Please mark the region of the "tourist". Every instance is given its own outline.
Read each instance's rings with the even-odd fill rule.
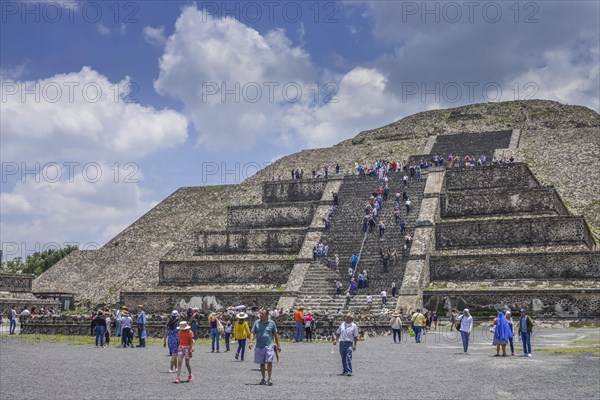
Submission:
[[[515,356],[514,343],[514,320],[513,322],[511,311],[506,311],[505,316],[506,319],[509,326],[510,334],[508,339],[509,341],[511,352],[511,356]]]
[[[425,320],[425,318],[420,309],[417,309],[415,313],[411,316],[411,321],[413,325],[413,329],[415,333],[415,339],[416,343],[420,343],[421,341],[421,332],[423,324]]]
[[[339,297],[341,293],[342,285],[342,283],[338,280],[336,280],[335,284],[335,288],[336,292],[335,297]]]
[[[411,201],[408,198],[405,202],[406,212],[407,216],[409,214],[410,210]]]
[[[437,330],[438,318],[437,312],[435,310],[432,315],[432,321],[434,326],[434,330]]]
[[[257,339],[256,348],[254,352],[254,363],[260,364],[260,370],[262,378],[259,385],[272,385],[272,365],[275,354],[275,351],[280,352],[281,348],[277,328],[275,322],[269,319],[267,309],[262,309],[259,314],[260,319],[255,321],[251,330],[249,349],[252,349],[255,337]],[[268,378],[264,375],[266,371]],[[274,350],[274,342],[276,346]]]
[[[166,324],[164,333],[163,338],[163,347],[167,347],[167,343],[170,357],[170,364],[169,373],[176,373],[177,371],[178,340],[179,317],[179,313],[177,310],[173,310]]]
[[[115,314],[115,336],[119,338],[120,338],[121,334],[121,325],[120,320],[122,312],[122,308],[118,308]]]
[[[304,326],[306,338],[306,341],[308,341],[312,342],[312,333],[314,329],[315,323],[315,319],[312,313],[311,309],[308,309],[307,313],[304,317]]]
[[[350,280],[353,276],[354,274],[354,269],[351,267],[349,267],[348,272],[348,273]]]
[[[133,334],[132,329],[132,325],[133,321],[129,314],[128,310],[122,310],[120,319],[121,327],[121,336],[122,348],[127,348],[128,346],[133,347],[132,340]]]
[[[373,296],[369,294],[369,295],[366,296],[367,310],[371,310],[373,301]]]
[[[353,272],[356,268],[358,261],[358,255],[357,257],[354,253],[351,257],[352,272],[353,274]]]
[[[390,325],[392,330],[394,343],[400,343],[401,343],[401,334],[402,324],[400,316],[400,314],[396,312],[392,315],[392,317],[390,321]],[[396,342],[396,336],[399,340]]]
[[[228,319],[225,324],[224,329],[224,337],[226,348],[225,352],[229,352],[230,350],[230,339],[232,334],[233,326],[231,320]]]
[[[397,288],[395,282],[392,282],[391,291],[392,297],[395,298],[397,294]]]
[[[467,354],[469,342],[470,334],[472,330],[473,326],[473,319],[468,309],[464,309],[462,315],[457,317],[457,322],[459,326],[456,327],[460,332],[463,345],[464,354]]]
[[[363,280],[364,288],[368,288],[369,287],[368,274],[367,269],[364,269],[362,273],[363,274],[364,282]]]
[[[335,272],[338,273],[339,273],[339,268],[340,260],[338,255],[336,253],[335,255],[335,259],[334,257],[335,263]]]
[[[30,317],[31,313],[27,308],[28,307],[24,307],[21,312],[19,317],[20,329],[20,334],[25,334],[27,319]]]
[[[147,318],[142,305],[137,306],[138,313],[136,321],[138,328],[138,336],[139,344],[135,347],[145,348],[145,341],[147,333],[146,332]]]
[[[198,339],[198,328],[199,312],[198,314],[199,308],[195,307],[191,309],[191,316],[189,317],[189,321],[191,328],[191,330],[194,335],[194,340]]]
[[[234,325],[233,331],[235,340],[238,342],[238,347],[235,355],[235,359],[238,360],[241,353],[241,361],[243,362],[244,360],[246,341],[250,334],[250,329],[248,324],[246,320],[248,317],[247,313],[241,312],[236,315],[237,321]]]
[[[304,312],[304,307],[300,306],[294,314],[295,328],[295,342],[302,342],[303,338],[304,315],[303,310]]]
[[[347,309],[349,306],[351,299],[351,295],[349,291],[346,291],[345,298],[345,302],[343,308],[343,309]]]
[[[177,375],[174,383],[181,383],[180,377],[184,358],[185,359],[185,363],[188,373],[188,383],[194,380],[190,363],[194,349],[195,342],[193,337],[193,333],[191,330],[191,326],[185,321],[181,321],[179,325],[179,335],[178,333],[179,344],[177,352],[178,361],[177,362]]]
[[[16,317],[17,313],[15,309],[15,306],[13,306],[8,313],[9,325],[9,332],[10,336],[15,334],[16,324]]]
[[[313,247],[313,261],[316,261],[317,260],[318,252],[316,245],[314,246]]]
[[[359,289],[364,288],[364,275],[361,273],[359,273],[358,276],[358,287]]]
[[[104,313],[106,322],[106,328],[104,334],[106,346],[110,346],[110,334],[111,322],[112,322],[108,308],[106,308]]]
[[[223,321],[220,320],[222,313],[216,313],[214,312],[209,315],[208,320],[210,328],[211,340],[211,352],[215,353],[215,346],[216,348],[216,352],[220,354],[220,333],[224,330],[223,325]]]
[[[528,316],[525,308],[521,309],[521,314],[518,331],[521,337],[524,352],[523,357],[532,357],[531,352],[531,335],[533,328],[534,323],[532,319]]]
[[[104,348],[105,331],[107,326],[105,317],[102,311],[99,311],[94,319],[95,329],[95,346],[99,348],[99,345]]]
[[[357,286],[355,279],[352,279],[350,283],[350,291],[353,296],[356,294]]]
[[[385,233],[385,226],[382,220],[381,222],[380,220],[379,225],[379,238],[382,238]]]
[[[452,331],[454,330],[454,326],[457,320],[457,310],[453,309],[451,313],[450,320],[450,331]]]
[[[401,220],[403,221],[400,221],[400,233],[402,237],[405,234],[406,230],[406,225],[405,221]]]
[[[340,325],[333,340],[333,345],[335,346],[339,340],[340,344],[339,349],[341,357],[343,370],[341,375],[352,376],[353,371],[352,366],[352,354],[356,349],[359,332],[357,325],[353,321],[353,317],[351,313],[345,315],[345,321]]]
[[[382,302],[382,306],[385,306],[387,303],[387,292],[384,290],[382,290],[380,294],[380,297]]]
[[[502,356],[506,356],[506,345],[508,342],[509,335],[511,335],[510,328],[504,314],[500,310],[494,320],[494,324],[495,328],[494,332],[493,345],[496,345],[496,357],[500,355],[500,347],[502,347]]]

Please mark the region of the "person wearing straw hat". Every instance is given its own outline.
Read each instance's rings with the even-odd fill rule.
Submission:
[[[181,383],[180,376],[182,368],[183,360],[185,357],[185,362],[188,373],[188,382],[190,382],[194,379],[190,363],[194,349],[195,342],[193,336],[194,336],[191,330],[191,326],[185,321],[181,321],[179,325],[179,344],[177,354],[178,359],[177,366],[177,375],[174,383]]]
[[[269,319],[268,310],[262,308],[259,313],[260,319],[255,321],[251,330],[249,349],[252,349],[255,337],[257,339],[256,348],[254,352],[254,363],[260,364],[260,370],[262,377],[259,385],[266,385],[270,386],[273,384],[271,379],[272,371],[272,365],[275,354],[274,343],[276,344],[277,352],[281,352],[281,347],[278,333],[276,325],[274,321]],[[265,371],[268,375],[268,379],[265,379]]]
[[[235,359],[238,360],[241,352],[241,360],[243,363],[245,353],[246,341],[250,334],[250,330],[247,320],[248,316],[245,312],[241,312],[236,315],[237,321],[234,325],[233,331],[235,340],[238,342],[238,348],[235,355]]]
[[[394,343],[399,343],[397,344],[401,343],[401,331],[402,325],[400,315],[400,314],[396,312],[392,314],[392,317],[390,321],[390,325],[393,333],[393,337]],[[396,337],[398,337],[398,341],[396,342]]]
[[[121,338],[122,342],[121,347],[126,348],[130,346],[133,347],[132,340],[132,325],[133,321],[129,314],[128,310],[124,309],[121,313],[121,317],[119,318],[121,326]]]

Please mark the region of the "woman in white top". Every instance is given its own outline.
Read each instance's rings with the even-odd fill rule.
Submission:
[[[458,320],[460,324],[460,330],[463,346],[464,354],[467,354],[468,349],[469,337],[473,327],[473,319],[468,309],[464,309],[463,315],[458,317]]]

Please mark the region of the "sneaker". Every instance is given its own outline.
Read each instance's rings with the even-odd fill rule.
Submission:
[[[261,379],[260,383],[258,384],[261,385],[266,385],[267,383],[268,382],[264,379]]]
[[[189,375],[188,378],[188,382],[194,381],[192,380],[194,379],[193,375]]]
[[[347,375],[349,377],[353,376],[352,375],[352,373],[348,372]]]
[[[238,360],[239,358],[239,353],[236,353],[235,355],[235,359]]]
[[[527,357],[531,358],[532,356],[530,352],[527,356]]]
[[[271,379],[272,378],[268,378],[266,382],[266,383],[268,386],[272,386],[273,384],[273,383]]]
[[[178,384],[179,382],[180,384],[181,380],[180,378],[176,378],[174,383]]]

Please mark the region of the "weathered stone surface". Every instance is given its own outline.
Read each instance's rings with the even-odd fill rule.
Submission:
[[[484,154],[490,160],[493,156],[495,149],[500,149],[509,147],[513,130],[504,130],[500,131],[495,131],[468,133],[459,133],[451,136],[445,135],[436,136],[438,137],[429,154],[437,154],[445,157],[450,154],[463,156],[470,155],[477,157]]]
[[[152,313],[167,313],[174,309],[186,309],[189,307],[197,307],[203,310],[223,310],[232,305],[244,304],[248,307],[267,307],[272,309],[276,306],[279,299],[285,292],[266,292],[232,291],[228,292],[224,291],[191,291],[183,290],[181,291],[127,292],[121,293],[121,303],[133,310],[139,304],[143,304],[145,311]]]
[[[267,206],[263,205],[253,206],[230,206],[228,210],[227,219],[228,227],[243,228],[292,227],[305,226],[309,225],[312,220],[317,204],[299,204],[273,205]]]
[[[436,310],[440,313],[445,313],[453,308],[460,309],[467,308],[476,315],[488,314],[493,315],[500,309],[507,309],[518,310],[525,307],[530,314],[538,318],[559,316],[560,317],[600,317],[600,289],[577,289],[575,290],[482,290],[476,291],[429,290],[424,292],[423,297],[424,306],[428,309]]]
[[[32,288],[32,284],[33,276],[31,275],[12,274],[4,273],[0,273],[0,291],[17,292],[31,292]]]
[[[304,180],[289,180],[263,183],[263,201],[266,203],[288,202],[307,201],[313,201],[321,199],[328,181],[323,179],[317,180],[308,179]]]
[[[446,169],[444,187],[447,191],[458,190],[482,189],[503,188],[531,188],[539,186],[538,182],[526,165],[521,163],[490,165],[482,167],[467,168],[463,167]]]
[[[159,284],[186,286],[196,284],[225,284],[243,282],[249,284],[285,284],[292,269],[294,262],[277,262],[236,260],[236,261],[160,261]]]
[[[580,217],[563,217],[520,218],[510,219],[498,219],[452,222],[440,222],[436,224],[436,248],[439,249],[460,247],[465,248],[474,247],[509,246],[532,246],[552,244],[573,244],[584,243],[592,245],[584,219]]]
[[[200,232],[198,240],[198,254],[223,253],[257,252],[262,253],[297,253],[300,249],[307,231],[306,229],[292,229],[262,230],[257,229],[255,230],[233,231],[211,232]]]
[[[455,191],[443,193],[440,198],[440,210],[442,218],[474,217],[479,216],[491,216],[505,214],[544,214],[569,215],[555,190],[549,186],[540,188],[520,189],[486,189],[463,191],[459,192]]]
[[[468,281],[474,278],[495,280],[500,279],[600,279],[600,252],[578,252],[576,253],[551,253],[517,254],[470,256],[430,257],[430,272],[431,280],[454,281]]]

